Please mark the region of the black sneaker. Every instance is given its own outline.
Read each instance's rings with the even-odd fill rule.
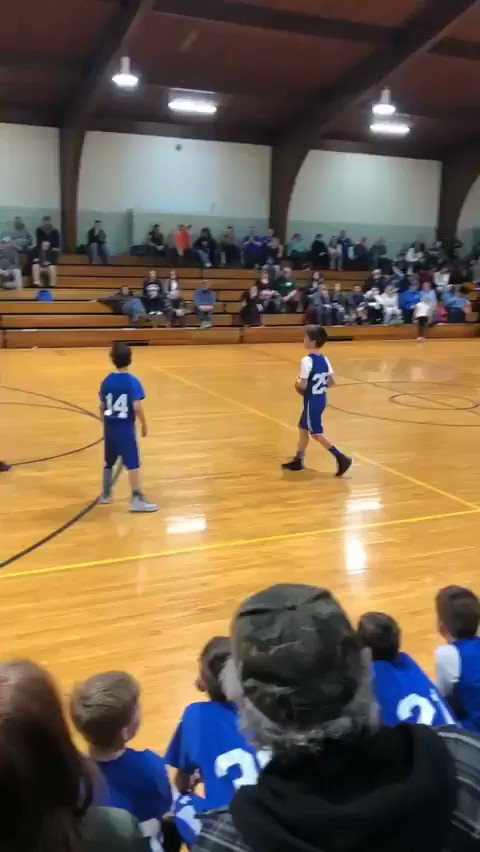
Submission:
[[[295,458],[288,462],[282,464],[282,469],[292,471],[300,471],[304,470],[304,466],[302,458]]]
[[[0,462],[0,472],[7,472],[12,469],[11,468],[12,466],[4,462]]]
[[[352,458],[346,456],[342,456],[337,462],[337,468],[336,477],[342,477],[351,467],[353,463]]]

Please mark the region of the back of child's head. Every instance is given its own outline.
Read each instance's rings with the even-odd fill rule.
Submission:
[[[91,746],[98,749],[120,748],[135,735],[138,724],[138,705],[140,693],[139,685],[133,677],[126,672],[112,671],[93,676],[74,688],[70,701],[70,711],[75,726]]]
[[[368,612],[361,616],[358,625],[358,635],[362,645],[370,649],[373,661],[379,661],[394,662],[397,658],[400,652],[401,632],[398,624],[393,618],[386,614],[378,612]]]
[[[112,346],[110,356],[113,363],[117,369],[122,369],[126,368],[131,364],[132,358],[131,348],[128,344],[122,341],[116,341]]]
[[[441,633],[446,634],[455,640],[471,639],[476,636],[480,621],[480,601],[473,591],[463,587],[452,585],[439,590],[436,597],[436,609]]]
[[[228,700],[224,692],[221,677],[222,672],[226,663],[231,656],[231,640],[227,637],[214,637],[207,642],[202,650],[199,657],[199,677],[197,678],[196,685],[199,690],[207,693],[212,701],[224,703]]]
[[[311,326],[306,326],[305,334],[309,341],[314,344],[315,348],[322,348],[327,340],[327,334],[325,330],[322,326],[315,325]]]

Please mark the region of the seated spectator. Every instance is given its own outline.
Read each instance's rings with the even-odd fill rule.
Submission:
[[[166,295],[169,296],[181,290],[181,287],[177,272],[175,269],[171,269],[169,273],[168,279],[164,282],[163,289]]]
[[[426,256],[426,262],[433,266],[437,266],[445,261],[445,254],[442,240],[437,240],[427,249]]]
[[[242,293],[241,300],[241,307],[239,313],[239,318],[241,326],[256,327],[262,327],[262,321],[263,304],[259,297],[259,290],[257,285],[253,285]]]
[[[391,265],[388,256],[386,242],[384,237],[379,237],[372,245],[370,251],[370,263],[373,268],[378,268],[382,271],[388,272]]]
[[[259,266],[264,263],[265,245],[265,240],[257,234],[255,227],[250,227],[248,235],[242,240],[242,254],[245,267],[251,269]]]
[[[374,286],[365,293],[365,299],[367,311],[367,317],[368,323],[372,325],[382,323],[384,314],[380,291],[378,287]]]
[[[394,285],[387,285],[383,293],[381,293],[379,299],[383,309],[383,321],[384,325],[397,324],[403,322],[403,317],[402,312],[399,306],[399,297]]]
[[[424,264],[425,258],[424,250],[422,248],[422,244],[417,239],[408,249],[405,256],[405,260],[408,265],[408,269],[409,273],[418,271]]]
[[[1,847],[6,852],[48,852],[141,852],[146,847],[136,822],[131,815],[120,809],[93,807],[94,794],[92,774],[87,760],[78,752],[72,740],[55,685],[45,670],[32,662],[21,660],[2,664],[0,668],[0,734],[2,810]]]
[[[455,724],[455,720],[446,704],[440,696],[432,682],[414,660],[408,655],[400,651],[401,631],[395,620],[384,613],[370,612],[361,616],[358,627],[358,633],[361,644],[370,650],[372,662],[372,687],[379,708],[381,721],[388,726],[395,726],[403,722],[437,727]]]
[[[195,820],[185,818],[187,809],[196,813],[229,806],[235,794],[243,785],[255,783],[266,757],[257,754],[239,730],[237,708],[226,696],[222,682],[222,673],[231,653],[230,639],[214,636],[203,649],[199,661],[199,671],[196,687],[207,696],[208,700],[191,704],[187,706],[166,753],[166,763],[176,769],[175,784],[182,797],[176,808],[177,823],[187,842],[191,843],[195,838]],[[189,794],[199,779],[203,782],[204,797]],[[191,828],[187,834],[185,828]]]
[[[281,301],[281,310],[286,312],[295,313],[297,310],[299,302],[299,295],[295,279],[292,276],[292,271],[290,267],[284,267],[282,270],[280,275],[273,285],[280,297]]]
[[[274,314],[280,312],[281,308],[281,300],[277,291],[273,287],[268,273],[263,272],[256,283],[258,290],[258,296],[264,313]]]
[[[162,757],[150,750],[138,751],[126,746],[137,735],[140,725],[140,687],[132,676],[125,672],[113,671],[95,675],[75,687],[70,700],[70,708],[72,719],[77,730],[87,742],[89,756],[95,763],[105,783],[102,798],[107,806],[125,810],[137,819],[143,835],[155,843],[157,849],[162,840],[161,820],[169,811],[172,804],[172,793],[165,763]]]
[[[452,236],[445,236],[442,241],[443,249],[445,254],[448,259],[454,261],[457,257],[457,253],[458,249],[462,248],[464,244],[458,237]]]
[[[307,247],[301,233],[295,233],[292,237],[291,241],[288,247],[288,254],[289,258],[292,262],[294,268],[299,269],[304,268],[307,255]]]
[[[165,237],[158,223],[153,225],[152,229],[148,232],[146,244],[147,253],[156,257],[166,257],[166,242]],[[181,228],[185,226],[178,226]]]
[[[389,280],[382,272],[380,268],[376,268],[371,271],[370,275],[366,279],[363,288],[364,292],[368,292],[373,287],[377,287],[380,292],[383,292]]]
[[[371,262],[367,239],[364,237],[353,246],[353,260],[351,266],[355,269],[362,271],[366,271],[370,268]]]
[[[193,247],[198,258],[204,267],[209,268],[215,265],[218,246],[217,242],[213,238],[210,229],[206,227],[201,229],[198,239],[194,242]]]
[[[34,246],[34,242],[32,237],[26,226],[24,221],[20,216],[16,216],[14,220],[14,224],[12,240],[13,243],[18,252],[22,254],[26,254],[30,253]]]
[[[448,267],[444,265],[442,266],[434,272],[434,283],[437,294],[442,294],[449,289],[450,281],[450,273]]]
[[[367,319],[367,303],[360,284],[355,284],[348,299],[348,318],[350,323],[355,323],[359,325],[363,324]]]
[[[13,242],[10,236],[4,236],[0,242],[0,289],[18,290],[22,288],[22,275],[21,271],[18,251]]]
[[[312,303],[312,301],[320,286],[325,283],[319,271],[314,271],[311,280],[303,285],[300,290],[300,295],[301,309],[305,312]]]
[[[320,269],[325,270],[329,268],[330,262],[327,246],[323,239],[323,234],[317,234],[311,245],[310,254],[310,258],[314,269]]]
[[[259,747],[272,750],[272,757],[256,784],[240,788],[228,809],[205,816],[195,852],[313,852],[324,849],[339,852],[461,852],[477,848],[480,823],[478,757],[478,740],[474,735],[450,728],[446,731],[407,723],[392,728],[379,724],[363,649],[341,606],[326,589],[285,583],[260,592],[243,602],[234,617],[232,627],[233,656],[225,667],[224,684],[240,707],[241,727]]]
[[[174,240],[175,250],[179,261],[189,260],[190,258],[192,247],[192,239],[191,226],[188,227],[181,223],[174,235]]]
[[[332,237],[328,246],[329,264],[330,270],[339,271],[343,269],[343,255],[342,248],[337,237]]]
[[[114,313],[128,316],[134,323],[145,321],[147,316],[145,308],[140,298],[136,297],[133,292],[126,286],[122,286],[119,291],[110,297],[99,299],[99,303],[107,305]]]
[[[34,287],[40,287],[43,279],[44,285],[52,287],[56,286],[57,269],[56,265],[59,255],[57,250],[53,249],[49,241],[44,241],[34,251],[34,257],[32,265],[32,282]]]
[[[323,280],[316,291],[311,295],[309,307],[305,310],[305,323],[308,325],[319,325],[326,326],[332,324],[332,318],[333,308],[329,291]]]
[[[347,234],[345,230],[342,230],[338,237],[338,244],[340,247],[342,255],[342,263],[341,268],[346,269],[350,268],[350,261],[352,258],[353,242]]]
[[[146,312],[148,315],[165,316],[169,320],[171,313],[170,304],[164,292],[161,280],[158,278],[155,270],[150,270],[149,275],[143,285],[143,291],[142,302]]]
[[[413,280],[406,291],[400,294],[400,307],[402,311],[404,322],[410,324],[413,322],[413,318],[415,306],[420,302],[420,295],[417,283]]]
[[[284,247],[279,238],[274,233],[273,229],[268,229],[265,237],[263,240],[263,263],[269,267],[277,268],[284,255]]]
[[[439,647],[436,651],[436,679],[438,688],[442,695],[446,697],[461,721],[462,726],[470,731],[480,732],[480,639],[477,635],[480,619],[480,601],[473,591],[459,586],[448,586],[439,591],[436,597],[436,608],[439,632],[447,644]]]
[[[343,325],[346,320],[348,298],[342,291],[340,282],[335,282],[331,296],[332,314],[332,323],[335,325]]]
[[[447,310],[448,318],[448,322],[453,323],[464,323],[471,312],[471,303],[468,294],[468,288],[464,286],[458,286],[451,290],[444,292],[444,302]]]
[[[413,315],[413,321],[417,323],[418,331],[417,341],[424,342],[426,338],[426,333],[428,325],[432,323],[437,305],[437,297],[429,282],[424,282],[421,287],[419,292],[420,296],[419,302],[415,305]]]
[[[89,258],[91,264],[96,264],[99,260],[106,266],[109,262],[109,253],[107,247],[107,237],[100,220],[95,220],[93,227],[88,230],[87,239],[87,251]]]
[[[231,266],[239,265],[240,261],[240,251],[238,241],[233,226],[228,226],[222,236],[220,242],[220,249],[222,257],[222,262],[224,265]]]
[[[188,310],[187,304],[180,291],[174,291],[168,297],[170,308],[170,322],[172,327],[185,327]]]
[[[208,280],[204,279],[201,284],[200,288],[197,289],[194,295],[194,303],[195,311],[200,320],[200,328],[203,329],[211,328],[214,323],[214,311],[216,300],[216,293],[210,289],[210,284]]]
[[[48,249],[52,258],[51,263],[56,266],[60,253],[60,235],[58,229],[54,228],[50,216],[45,216],[42,220],[41,224],[36,231],[36,252],[34,252],[34,261],[39,255],[43,246],[44,248],[46,243],[48,243]]]

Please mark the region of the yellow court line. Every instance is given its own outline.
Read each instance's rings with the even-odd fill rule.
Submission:
[[[423,481],[410,476],[382,463],[357,452],[353,456],[365,463],[369,464],[405,480],[406,481],[436,493],[470,509],[480,511],[480,506]],[[247,404],[204,386],[192,380],[178,375],[166,370],[162,370],[166,375],[176,380],[200,390],[205,393],[215,396],[231,404],[235,404],[240,407],[256,415],[292,431],[297,432],[297,427],[287,423]]]
[[[480,509],[466,510],[391,520],[349,525],[253,538],[226,541],[134,555],[108,558],[99,560],[4,573],[0,572],[0,581],[6,579],[65,572],[95,567],[99,567],[136,561],[143,561],[158,558],[164,558],[225,549],[231,549],[298,539],[345,532],[356,532],[365,530],[434,521],[447,518],[458,517],[479,513]]]

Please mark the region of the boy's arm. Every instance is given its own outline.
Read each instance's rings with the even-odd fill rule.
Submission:
[[[435,655],[436,671],[436,681],[438,690],[443,696],[447,697],[452,694],[460,676],[460,659],[458,651],[453,645],[443,645],[436,649]]]
[[[141,400],[135,400],[134,403],[134,407],[135,413],[139,420],[141,425],[141,434],[143,438],[147,437],[148,431],[146,418],[142,402]]]
[[[308,379],[310,375],[312,368],[312,360],[308,355],[301,359],[299,376],[297,378],[295,382],[295,390],[301,395],[303,395],[307,387],[308,383]]]

